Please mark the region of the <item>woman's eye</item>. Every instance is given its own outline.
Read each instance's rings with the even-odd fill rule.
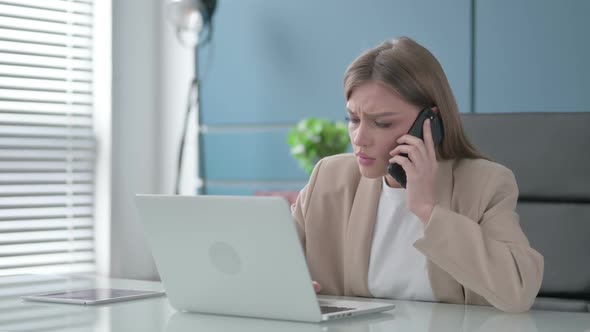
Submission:
[[[355,124],[360,122],[360,119],[356,118],[345,117],[345,120],[350,123],[355,123]]]
[[[378,122],[374,122],[377,127],[382,128],[387,128],[391,126],[393,124],[391,123],[386,123]]]

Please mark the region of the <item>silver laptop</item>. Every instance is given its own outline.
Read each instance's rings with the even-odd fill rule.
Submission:
[[[371,301],[347,301],[317,298],[287,201],[279,197],[227,196],[185,196],[137,195],[136,203],[144,230],[163,284],[171,304],[176,310],[183,311],[311,322],[322,321],[393,309],[395,305]]]

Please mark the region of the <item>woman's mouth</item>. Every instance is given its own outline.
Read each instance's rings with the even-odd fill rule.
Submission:
[[[372,158],[367,155],[363,153],[358,153],[356,154],[358,163],[363,166],[370,166],[374,164],[376,160],[375,158]]]

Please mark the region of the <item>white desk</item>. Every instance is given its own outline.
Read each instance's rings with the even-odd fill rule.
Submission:
[[[209,315],[178,313],[170,306],[166,297],[146,299],[95,306],[85,306],[28,302],[20,300],[21,295],[90,287],[132,288],[150,290],[160,290],[163,286],[156,282],[78,276],[74,277],[34,276],[22,276],[0,277],[0,331],[140,331],[144,332],[157,331],[225,331],[254,331],[258,332],[275,331],[311,332],[350,331],[370,331],[374,332],[389,331],[435,331],[439,332],[454,331],[519,331],[523,332],[566,331],[590,332],[590,314],[543,311],[533,311],[523,314],[505,314],[491,307],[469,306],[402,301],[389,301],[398,305],[395,310],[384,313],[317,324],[300,323]]]

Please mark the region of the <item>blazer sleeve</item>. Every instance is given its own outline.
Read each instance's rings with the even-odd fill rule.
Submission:
[[[320,160],[313,169],[312,173],[308,182],[300,192],[297,197],[296,202],[291,206],[291,210],[292,214],[297,230],[298,235],[305,252],[306,245],[305,244],[305,222],[308,209],[321,165],[323,160]]]
[[[481,195],[481,206],[484,212],[480,220],[476,221],[440,206],[435,206],[430,219],[425,228],[423,237],[415,242],[414,246],[430,260],[448,273],[466,288],[471,290],[485,298],[489,303],[501,310],[508,312],[523,312],[530,309],[540,288],[543,276],[544,259],[538,252],[531,248],[528,241],[519,224],[519,218],[515,211],[518,195],[518,188],[513,173],[504,167],[489,177]]]

